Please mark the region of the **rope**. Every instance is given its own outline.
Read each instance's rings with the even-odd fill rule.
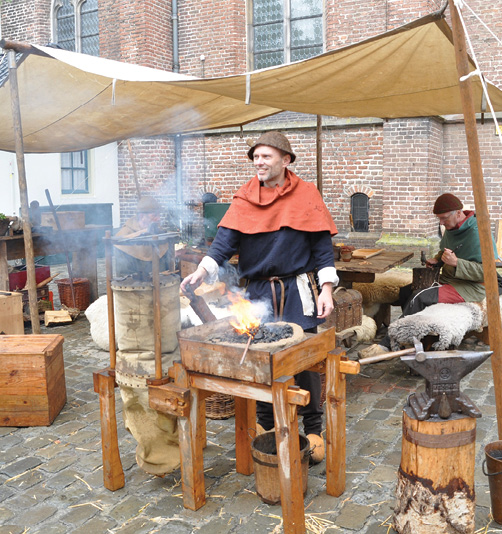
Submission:
[[[502,132],[500,129],[488,92],[485,80],[475,54],[462,13],[462,7],[465,6],[473,13],[473,12],[464,0],[454,0],[454,3],[458,10],[459,18],[461,22],[470,51],[473,60],[476,67],[476,70],[465,76],[461,77],[460,81],[463,81],[469,77],[475,75],[479,76],[483,91],[496,127],[496,133],[502,145]],[[500,42],[496,37],[496,41]],[[480,18],[476,16],[476,18]]]

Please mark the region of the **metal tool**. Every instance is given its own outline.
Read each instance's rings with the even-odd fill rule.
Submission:
[[[481,352],[450,350],[446,351],[424,352],[424,359],[420,361],[411,355],[402,356],[401,360],[411,368],[426,379],[426,388],[425,392],[411,394],[408,399],[408,408],[417,420],[425,420],[437,416],[443,419],[448,419],[453,417],[457,414],[467,415],[471,417],[481,417],[481,412],[473,402],[464,394],[460,390],[460,380],[484,362],[494,351]]]
[[[414,343],[414,347],[397,351],[384,353],[359,360],[359,364],[362,365],[371,363],[375,363],[395,358],[401,356],[415,354],[414,358],[419,362],[423,362],[426,357],[426,353],[424,351],[423,345],[418,339],[414,337],[413,339]]]

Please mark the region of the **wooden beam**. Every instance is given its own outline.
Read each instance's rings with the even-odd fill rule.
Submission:
[[[471,80],[468,76],[459,82],[467,142],[471,175],[472,186],[479,232],[486,293],[490,348],[494,351],[491,360],[494,384],[499,439],[502,439],[502,330],[497,277],[488,209],[481,161]],[[458,11],[453,1],[449,0],[457,67],[459,77],[466,76],[469,72],[469,64],[465,37]]]
[[[317,114],[316,142],[316,153],[317,175],[317,187],[322,197],[323,189],[322,162],[322,116]]]
[[[0,42],[0,47],[6,50],[12,50],[17,53],[30,54],[38,55],[47,57],[47,54],[41,51],[29,44],[11,40],[1,39]]]
[[[21,211],[22,218],[24,222],[23,227],[23,232],[27,277],[27,285],[28,291],[30,316],[33,334],[40,334],[40,322],[38,310],[33,242],[31,224],[29,214],[29,207],[26,176],[22,127],[18,86],[16,60],[15,53],[11,48],[8,52],[10,91],[16,154],[19,186],[20,191]]]

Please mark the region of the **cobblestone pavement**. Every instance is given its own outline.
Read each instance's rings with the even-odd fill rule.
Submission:
[[[281,533],[281,507],[264,504],[255,494],[254,477],[237,474],[235,468],[234,419],[208,421],[208,444],[204,455],[207,504],[198,511],[183,509],[179,470],[163,479],[147,475],[135,463],[135,442],[123,427],[119,394],[117,402],[120,451],[125,474],[125,487],[112,493],[105,489],[102,480],[99,402],[93,388],[92,373],[108,365],[108,353],[99,350],[90,337],[88,320],[83,316],[71,325],[43,329],[43,333],[58,333],[64,336],[64,351],[67,403],[51,426],[26,428],[0,427],[0,534],[41,533],[57,534],[132,533],[136,534],[157,532],[218,534],[237,533]],[[408,394],[423,386],[423,378],[411,376],[402,362],[395,360],[364,367],[359,375],[347,375],[347,490],[338,498],[327,496],[325,488],[325,461],[309,469],[308,491],[304,500],[308,532],[379,534],[393,533],[391,522],[401,447],[401,413]],[[485,445],[497,439],[494,393],[490,362],[488,361],[462,381],[462,389],[478,406],[484,415],[477,423],[476,468],[476,532],[502,532],[502,526],[491,521],[488,482],[482,471]],[[463,347],[484,351],[487,347],[472,339]],[[348,350],[349,357],[354,357],[360,345]],[[99,294],[105,293],[102,280]],[[58,265],[53,271],[62,272]]]

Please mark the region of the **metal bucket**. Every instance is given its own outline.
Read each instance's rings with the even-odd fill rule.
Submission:
[[[254,464],[255,482],[256,491],[261,500],[268,504],[279,504],[281,499],[276,442],[275,432],[266,432],[266,433],[256,436],[251,443],[251,452]],[[306,436],[299,434],[301,467],[303,486],[303,496],[307,493],[308,471],[310,451],[310,443]]]
[[[485,446],[485,458],[482,466],[484,474],[489,477],[489,484],[491,500],[492,515],[495,522],[502,524],[502,441],[495,441]],[[485,471],[485,464],[487,469]]]

